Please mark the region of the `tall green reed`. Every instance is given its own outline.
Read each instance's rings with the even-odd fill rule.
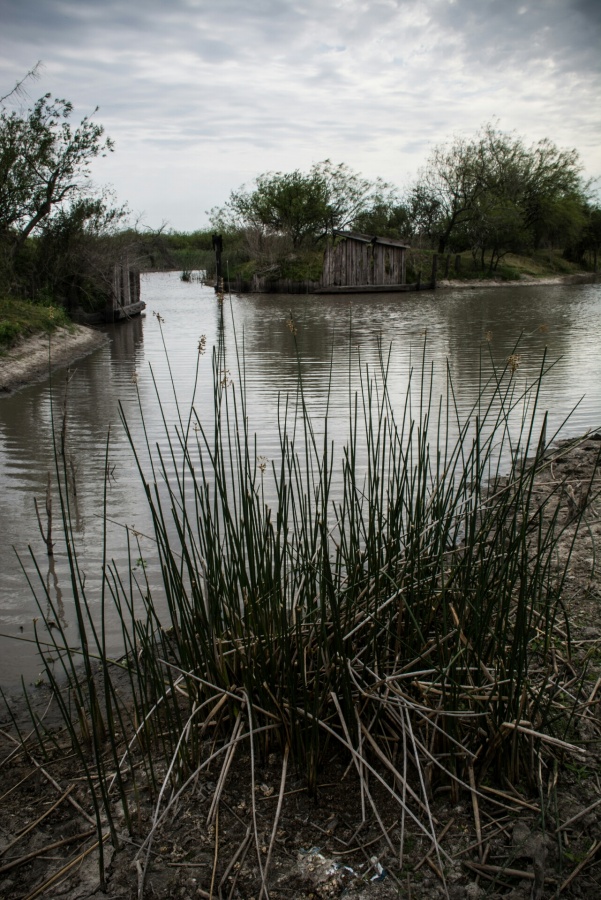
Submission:
[[[193,406],[170,427],[164,414],[165,441],[154,449],[147,434],[144,448],[137,448],[124,413],[122,419],[148,500],[161,575],[159,587],[132,573],[139,550],[136,533],[128,530],[129,572],[121,572],[104,556],[102,609],[111,601],[121,623],[125,656],[109,659],[102,623],[94,625],[72,535],[66,468],[58,452],[56,472],[82,648],[75,654],[60,627],[52,637],[62,676],[47,668],[62,711],[90,778],[101,831],[101,807],[115,839],[110,793],[117,791],[130,828],[136,818],[124,777],[131,772],[137,797],[140,765],[144,784],[157,799],[157,820],[167,781],[175,792],[207,763],[206,734],[220,735],[228,764],[240,741],[248,740],[253,753],[278,747],[305,771],[310,790],[316,790],[319,764],[332,746],[343,747],[361,772],[377,763],[387,775],[390,792],[424,827],[433,780],[461,786],[469,769],[483,773],[491,768],[517,777],[533,741],[518,732],[526,724],[539,736],[568,737],[569,715],[557,711],[549,653],[559,618],[570,628],[561,602],[570,552],[558,563],[558,542],[576,537],[580,519],[562,511],[562,485],[541,501],[534,490],[536,473],[546,464],[546,416],[538,429],[540,391],[548,365],[545,358],[533,383],[520,385],[511,362],[482,374],[480,396],[468,415],[461,414],[449,370],[445,398],[435,398],[425,354],[410,379],[400,417],[396,414],[388,377],[389,356],[380,348],[378,370],[362,369],[359,391],[350,397],[348,441],[336,448],[325,421],[316,424],[309,414],[299,362],[296,394],[281,398],[278,409],[279,454],[269,464],[259,456],[246,398],[243,353],[236,354],[237,386],[228,378],[224,341],[213,350],[214,417],[209,424],[199,419]]]

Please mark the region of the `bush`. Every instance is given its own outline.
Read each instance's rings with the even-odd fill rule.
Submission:
[[[12,345],[22,332],[21,327],[17,324],[13,322],[8,322],[0,321],[0,346],[5,347]]]

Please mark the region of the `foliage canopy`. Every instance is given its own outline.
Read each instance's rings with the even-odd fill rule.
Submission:
[[[52,99],[50,94],[44,94],[27,113],[11,112],[3,108],[0,112],[0,234],[12,233],[17,244],[21,244],[44,222],[54,209],[85,195],[88,189],[86,185],[92,160],[113,150],[113,142],[104,136],[104,128],[86,116],[75,128],[69,120],[74,108],[71,103],[62,99]]]
[[[211,224],[218,230],[233,231],[243,229],[257,230],[264,235],[287,236],[295,249],[304,243],[311,243],[338,229],[352,227],[358,218],[374,208],[391,206],[397,198],[396,190],[379,178],[372,181],[361,176],[345,164],[334,164],[328,159],[313,165],[306,174],[297,169],[290,173],[270,172],[259,175],[251,188],[244,186],[233,192],[224,206],[210,210]]]
[[[103,191],[99,197],[91,187],[90,172],[92,161],[113,151],[113,142],[105,136],[103,126],[86,116],[77,124],[72,123],[73,103],[46,93],[28,109],[10,107],[23,98],[19,86],[0,101],[0,286],[6,293],[37,299],[52,297],[68,306],[84,303],[103,290],[102,281],[106,280],[107,256],[101,239],[113,232],[124,216],[125,209],[115,206],[109,192]]]
[[[410,192],[409,205],[415,232],[426,234],[439,251],[471,249],[475,253],[487,248],[491,251],[491,267],[504,253],[517,248],[537,249],[545,242],[553,242],[568,237],[583,224],[583,209],[588,187],[581,178],[582,167],[577,149],[559,149],[552,141],[545,139],[528,147],[520,137],[503,132],[491,124],[487,124],[471,139],[457,137],[450,143],[436,146]]]

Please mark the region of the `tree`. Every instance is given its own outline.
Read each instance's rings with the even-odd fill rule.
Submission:
[[[12,98],[22,98],[26,96],[26,90],[24,86],[29,80],[37,80],[40,76],[40,70],[42,67],[42,62],[38,61],[25,75],[16,82],[12,89],[10,89],[7,93],[0,97],[0,108],[3,109],[6,101]]]
[[[311,243],[333,231],[350,227],[363,215],[378,205],[391,206],[396,198],[396,192],[380,179],[371,181],[354,172],[344,164],[335,165],[329,159],[312,166],[307,174],[297,170],[290,173],[270,172],[257,176],[252,189],[244,187],[232,192],[224,207],[210,210],[211,225],[218,231],[228,231],[252,228],[264,235],[288,235],[295,249],[304,243]]]
[[[495,256],[517,246],[537,248],[545,241],[556,241],[561,237],[568,239],[582,224],[582,209],[587,187],[582,181],[579,157],[577,150],[561,150],[547,138],[527,148],[521,138],[503,132],[488,123],[471,139],[455,138],[451,144],[435,147],[410,194],[410,205],[415,229],[427,235],[442,254],[450,245],[455,249],[465,249],[464,241],[469,238],[472,249],[481,247],[491,233],[495,235]]]
[[[35,299],[46,296],[70,306],[106,292],[115,260],[114,248],[107,248],[107,237],[114,234],[117,224],[122,221],[126,209],[111,205],[112,198],[105,192],[100,196],[93,196],[89,181],[91,164],[94,159],[113,150],[112,141],[104,136],[104,128],[87,116],[77,124],[72,124],[73,104],[46,93],[27,110],[8,108],[24,101],[24,81],[38,77],[39,63],[0,101],[0,282],[4,291]]]
[[[397,189],[380,178],[371,181],[356,173],[345,164],[334,165],[329,159],[313,166],[311,172],[323,182],[327,203],[326,218],[323,223],[321,236],[349,228],[356,228],[361,217],[378,208],[390,209],[399,203]]]
[[[519,252],[527,237],[520,209],[512,200],[497,197],[492,193],[488,193],[482,198],[472,216],[466,230],[469,241],[469,245],[475,260],[479,255],[480,267],[484,270],[486,263],[486,253],[489,252],[488,268],[491,273],[496,269],[501,259],[509,252]]]
[[[468,141],[462,138],[456,138],[451,145],[440,145],[435,147],[410,194],[409,200],[415,229],[425,233],[436,244],[439,253],[445,252],[452,234],[470,219],[480,198],[486,190],[486,181],[481,149],[478,141]]]
[[[296,170],[290,173],[265,173],[256,177],[254,190],[249,191],[244,187],[232,192],[225,208],[228,212],[234,226],[255,228],[279,234],[283,233],[290,236],[294,247],[299,246],[307,237],[315,235],[316,223],[322,223],[326,216],[326,194],[323,182],[311,171],[308,175]],[[223,223],[219,223],[219,230],[223,230]]]
[[[582,169],[577,149],[561,150],[552,142],[546,139],[541,141],[523,153],[522,187],[521,203],[525,226],[529,229],[534,248],[538,249],[543,242],[570,241],[584,223],[583,207],[588,187],[582,180],[580,174]]]
[[[34,267],[38,285],[44,292],[70,309],[76,306],[92,309],[96,306],[104,306],[112,288],[115,261],[138,252],[138,245],[130,234],[117,232],[126,215],[128,208],[115,206],[111,193],[105,191],[101,197],[78,197],[68,207],[64,206],[46,220],[39,236],[33,243]]]
[[[410,235],[412,228],[410,213],[407,207],[403,203],[379,201],[375,203],[372,207],[356,216],[353,222],[353,229],[361,233],[399,239],[406,238]]]
[[[564,252],[565,257],[577,263],[591,266],[594,272],[598,271],[599,256],[601,252],[601,209],[600,205],[586,204],[583,211],[584,222],[580,232],[573,242],[567,245]]]
[[[587,216],[582,235],[582,244],[583,254],[588,253],[592,258],[592,265],[595,272],[598,272],[598,261],[601,250],[601,207],[596,206],[594,207],[589,207],[586,212]]]
[[[112,140],[103,137],[104,128],[86,116],[76,128],[68,121],[74,109],[71,103],[62,99],[51,99],[51,94],[45,94],[24,114],[1,107],[0,116],[0,240],[7,241],[16,249],[23,245],[29,236],[37,231],[54,210],[86,195],[91,160],[114,150]]]

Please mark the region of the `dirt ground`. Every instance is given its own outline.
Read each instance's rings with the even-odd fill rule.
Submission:
[[[74,325],[68,328],[58,328],[52,335],[38,334],[24,339],[0,356],[0,396],[11,393],[30,384],[41,382],[48,378],[49,370],[53,371],[67,366],[105,344],[109,339],[106,333],[81,325]]]
[[[601,563],[601,432],[559,446],[538,476],[536,490],[541,498],[560,484],[567,518],[579,504],[589,503],[573,550],[564,601],[572,639],[570,655],[558,649],[558,662],[577,678],[586,669],[581,715],[573,723],[572,738],[587,754],[578,756],[552,746],[543,758],[533,755],[532,771],[518,783],[486,781],[453,797],[445,784],[434,791],[431,803],[432,825],[441,848],[438,854],[427,834],[410,822],[403,822],[400,808],[374,777],[369,784],[375,807],[362,810],[360,784],[354,767],[334,749],[320,773],[317,797],[309,797],[302,775],[291,768],[284,773],[283,759],[276,753],[256,762],[252,781],[250,758],[239,753],[221,785],[221,764],[194,779],[155,827],[152,843],[145,842],[155,814],[149,796],[142,790],[132,838],[121,815],[118,850],[113,847],[103,821],[106,882],[104,894],[100,887],[95,821],[85,781],[66,737],[57,732],[44,757],[33,735],[23,751],[7,708],[0,707],[0,896],[6,900],[37,897],[92,898],[236,898],[242,900],[345,897],[349,900],[510,898],[514,900],[601,897],[601,584],[598,574]],[[23,738],[32,730],[21,701],[8,703]],[[42,711],[50,700],[41,689],[35,706]],[[568,552],[572,533],[568,528],[560,554]],[[260,890],[265,869],[268,892]]]

